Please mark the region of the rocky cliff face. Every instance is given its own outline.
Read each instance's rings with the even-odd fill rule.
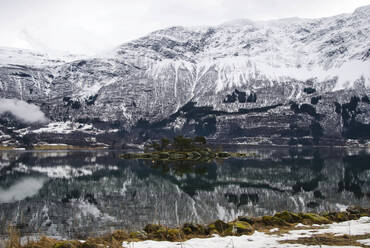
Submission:
[[[347,144],[353,140],[364,143],[370,138],[369,110],[370,64],[370,6],[365,6],[350,14],[318,19],[290,19],[262,22],[254,22],[247,20],[237,20],[217,26],[196,28],[174,27],[154,32],[147,36],[122,45],[103,57],[77,60],[70,62],[46,59],[31,53],[27,55],[27,59],[13,59],[26,56],[2,49],[0,72],[0,97],[21,99],[40,106],[51,122],[59,123],[69,121],[79,126],[90,124],[101,131],[94,134],[100,141],[105,142],[104,136],[117,141],[123,137],[127,140],[138,141],[177,134],[204,135],[211,139],[227,142],[231,140],[256,144]],[[36,132],[39,139],[50,141],[46,132]],[[34,128],[30,128],[22,135],[34,135]],[[72,127],[72,133],[84,133]]]

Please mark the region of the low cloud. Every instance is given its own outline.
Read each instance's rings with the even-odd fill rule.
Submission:
[[[38,106],[19,100],[15,99],[0,99],[0,114],[2,114],[6,112],[9,112],[18,119],[20,120],[29,123],[44,122],[48,121],[44,114],[40,109]]]

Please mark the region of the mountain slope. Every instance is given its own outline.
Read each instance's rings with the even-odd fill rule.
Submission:
[[[100,124],[103,130],[117,128],[122,131],[117,137],[132,138],[137,141],[182,133],[189,135],[205,135],[221,142],[236,138],[241,142],[275,144],[347,144],[349,139],[369,139],[369,121],[370,55],[370,6],[365,6],[350,14],[318,19],[289,19],[261,22],[237,20],[217,26],[196,28],[174,27],[154,32],[137,40],[121,45],[104,57],[80,60],[62,64],[38,65],[16,65],[3,62],[0,68],[0,97],[21,99],[38,105],[51,121],[68,121]]]

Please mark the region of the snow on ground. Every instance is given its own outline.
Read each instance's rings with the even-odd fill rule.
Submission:
[[[48,54],[43,52],[39,52],[26,49],[15,48],[7,47],[0,47],[0,66],[15,65],[24,65],[37,67],[54,66],[60,65],[70,61],[74,61],[80,59],[87,57],[83,55],[74,55],[61,52],[55,52],[52,54]]]
[[[22,136],[30,132],[35,133],[50,133],[69,134],[74,132],[77,131],[89,134],[94,134],[96,135],[101,134],[106,132],[111,133],[120,131],[117,129],[101,130],[96,128],[91,124],[87,124],[76,122],[67,121],[65,122],[53,122],[49,123],[43,127],[40,128],[35,130],[29,131],[29,128],[22,129],[15,131],[21,134]]]
[[[340,223],[335,223],[327,225],[322,225],[323,229],[294,230],[282,235],[273,235],[255,231],[253,235],[248,236],[244,235],[239,237],[235,236],[223,237],[217,236],[201,239],[197,238],[182,242],[154,241],[145,241],[128,243],[123,241],[123,247],[128,248],[199,248],[203,247],[212,248],[244,248],[248,247],[255,248],[278,248],[297,247],[302,248],[311,246],[296,244],[280,244],[279,241],[288,240],[294,240],[303,237],[309,237],[315,234],[332,233],[336,235],[361,235],[370,233],[370,217],[363,217],[358,220],[353,220]],[[330,248],[339,247],[359,247],[357,246],[328,246],[322,245],[319,247],[332,247]],[[370,239],[366,239],[359,241],[363,244],[370,244]]]
[[[361,235],[370,233],[370,217],[362,217],[362,218],[358,220],[354,220],[338,223],[328,224],[330,225],[323,225],[326,227],[321,229],[316,230],[315,234],[332,233],[339,236],[340,235]],[[310,237],[312,233],[306,232],[309,230],[304,230],[304,234],[302,230],[294,230],[289,232],[292,234],[300,234],[300,237]]]
[[[55,133],[68,134],[73,132],[74,131],[79,131],[87,133],[101,133],[102,131],[95,128],[90,124],[76,123],[69,121],[65,122],[54,122],[50,123],[46,126],[36,130],[31,131],[34,133]]]
[[[358,242],[364,245],[366,245],[370,246],[370,239],[364,239],[362,240],[358,240]]]
[[[298,67],[295,65],[284,65],[284,63],[277,63],[278,65],[274,66],[265,61],[258,61],[256,57],[251,58],[247,56],[241,56],[237,57],[230,57],[220,58],[216,60],[207,58],[199,63],[200,70],[206,72],[213,68],[218,72],[218,77],[216,83],[215,92],[217,93],[229,88],[240,87],[256,80],[263,80],[267,79],[271,82],[284,82],[291,79],[295,79],[301,81],[306,81],[312,79],[322,82],[328,81],[336,78],[337,81],[333,90],[335,91],[354,87],[354,83],[358,80],[363,79],[366,87],[370,87],[370,70],[366,69],[370,67],[370,61],[353,60],[346,62],[339,66],[326,69],[319,65],[311,66],[311,68],[303,67]],[[264,88],[264,85],[259,86]]]

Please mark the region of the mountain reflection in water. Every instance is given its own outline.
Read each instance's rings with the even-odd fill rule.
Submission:
[[[119,152],[98,151],[94,152],[0,152],[0,232],[4,234],[9,223],[20,225],[23,233],[40,232],[44,234],[78,238],[100,234],[117,228],[128,230],[140,229],[148,223],[159,223],[170,226],[177,226],[186,222],[209,223],[217,219],[229,221],[241,215],[270,215],[280,210],[320,212],[340,209],[350,205],[370,206],[370,151],[365,149],[308,149],[263,148],[257,149],[234,147],[229,150],[257,154],[249,158],[203,162],[181,161],[177,162],[141,160],[123,160],[118,157]]]

